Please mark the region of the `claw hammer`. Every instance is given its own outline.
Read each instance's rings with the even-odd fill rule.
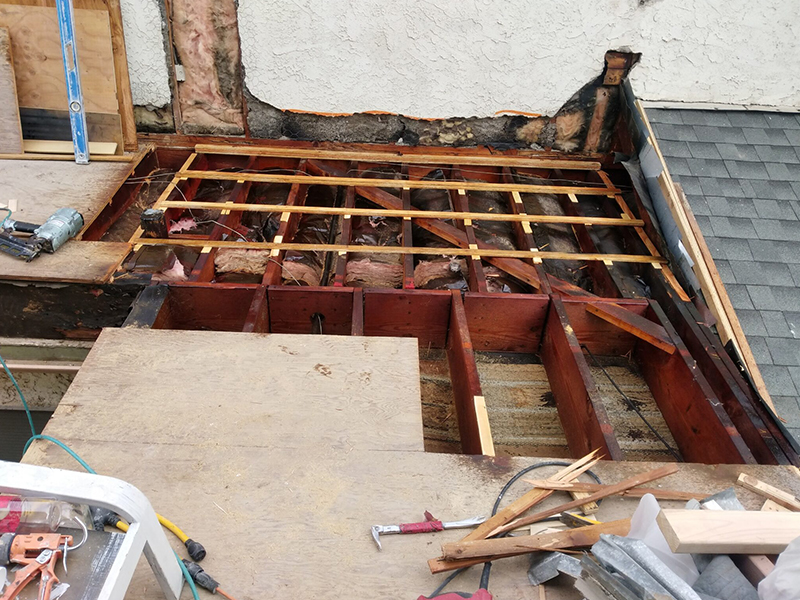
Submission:
[[[371,530],[373,538],[379,550],[383,549],[379,537],[382,534],[408,534],[425,533],[439,531],[446,529],[469,528],[480,524],[485,521],[485,517],[479,516],[460,521],[450,522],[444,522],[436,520],[430,520],[422,522],[385,526],[377,525],[372,526]]]

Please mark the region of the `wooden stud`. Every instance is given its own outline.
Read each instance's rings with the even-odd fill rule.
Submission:
[[[138,145],[131,90],[126,49],[124,37],[120,0],[107,0],[114,66],[117,96],[125,151],[134,151],[138,150]]]
[[[657,517],[657,522],[672,551],[680,553],[724,554],[780,554],[790,542],[797,538],[800,531],[800,514],[789,512],[734,511],[718,510],[687,510],[663,509]]]
[[[717,397],[721,401],[726,412],[759,463],[764,464],[788,464],[793,461],[800,462],[795,452],[766,411],[768,410],[761,402],[757,401],[750,386],[744,382],[736,366],[722,347],[719,338],[706,326],[701,323],[693,304],[683,302],[667,281],[656,273],[645,275],[653,297],[664,311],[670,322],[689,351]]]

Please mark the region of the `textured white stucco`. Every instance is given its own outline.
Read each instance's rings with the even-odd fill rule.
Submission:
[[[259,99],[280,108],[328,112],[388,111],[423,117],[488,116],[505,109],[552,114],[579,88],[601,72],[605,50],[628,48],[644,55],[632,73],[633,87],[643,99],[719,103],[800,106],[800,0],[696,0],[532,0],[239,0],[239,25],[247,88]],[[135,104],[163,105],[170,99],[157,0],[121,0]]]
[[[644,55],[632,74],[634,88],[645,99],[800,106],[800,2],[793,0],[701,0],[649,0],[640,6],[639,0],[330,0],[239,0],[239,24],[247,87],[256,97],[277,107],[329,112],[389,111],[424,117],[487,116],[499,110],[510,109],[552,114],[578,89],[601,71],[605,50],[627,47]]]
[[[162,28],[162,19],[159,6],[159,0],[121,0],[121,8],[128,65],[134,105],[162,107],[170,103],[171,95],[169,84],[169,75]]]

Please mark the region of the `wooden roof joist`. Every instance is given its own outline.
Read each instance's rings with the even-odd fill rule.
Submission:
[[[594,161],[567,159],[541,158],[518,155],[490,155],[428,154],[356,151],[324,150],[281,147],[213,145],[209,144],[196,144],[195,151],[199,154],[240,155],[279,158],[313,159],[423,165],[455,165],[500,166],[572,170],[589,170],[596,171],[601,168],[601,163]]]
[[[354,216],[407,217],[414,219],[442,219],[511,222],[521,222],[555,224],[642,227],[645,223],[640,219],[523,214],[434,211],[422,211],[418,209],[403,210],[399,209],[329,207],[321,206],[300,206],[257,204],[247,204],[227,202],[208,202],[172,200],[159,203],[159,208],[175,208],[276,213],[289,213]]]
[[[518,250],[503,250],[495,248],[455,248],[349,245],[337,244],[317,244],[270,242],[254,242],[173,238],[139,238],[132,241],[137,245],[169,245],[199,248],[226,248],[268,250],[287,250],[305,252],[349,252],[383,254],[405,254],[513,258],[533,258],[545,260],[575,260],[656,264],[665,264],[667,259],[645,255],[570,253],[566,252],[546,252]]]
[[[205,180],[274,183],[338,186],[350,186],[380,188],[438,189],[449,190],[512,192],[542,194],[573,194],[577,196],[602,196],[613,197],[621,191],[614,187],[567,186],[512,183],[494,183],[479,181],[403,180],[389,179],[372,179],[360,177],[351,177],[300,175],[287,175],[263,173],[195,170],[182,170],[175,177],[179,179],[198,179]]]

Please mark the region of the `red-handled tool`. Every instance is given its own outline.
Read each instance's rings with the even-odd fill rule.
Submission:
[[[485,517],[480,516],[465,520],[453,522],[444,522],[432,519],[422,522],[385,526],[376,525],[372,526],[371,530],[373,538],[379,550],[383,549],[379,537],[382,534],[409,534],[426,533],[440,531],[445,529],[468,528],[484,523]]]

